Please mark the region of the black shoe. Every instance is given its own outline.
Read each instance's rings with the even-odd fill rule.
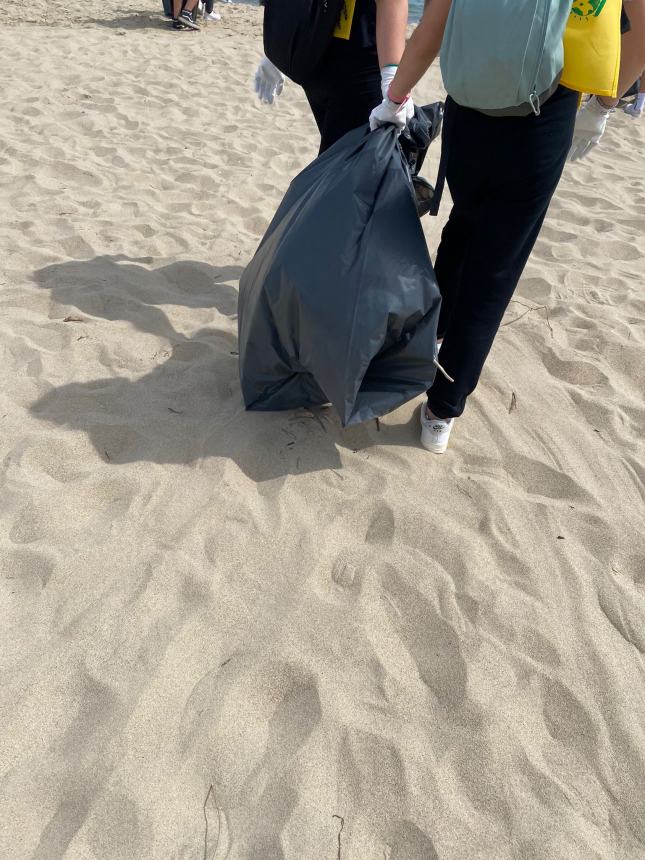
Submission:
[[[198,30],[201,28],[199,26],[193,18],[192,13],[184,9],[180,14],[177,20],[187,28],[194,30]]]
[[[172,24],[172,28],[175,30],[185,30],[186,28],[182,22],[178,19],[173,19]]]

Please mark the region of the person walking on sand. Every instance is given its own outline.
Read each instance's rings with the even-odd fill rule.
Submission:
[[[576,161],[588,154],[593,148],[599,144],[605,132],[609,118],[616,108],[620,99],[643,73],[645,64],[645,0],[624,0],[621,20],[621,49],[619,77],[615,96],[593,95],[578,113],[574,134],[574,141],[569,155],[570,161]],[[628,105],[624,111],[636,118],[641,115],[645,101],[643,81],[641,80],[640,92],[633,105]]]
[[[221,20],[221,16],[218,12],[214,11],[214,4],[215,0],[204,0],[203,9],[203,20],[206,22],[213,23],[217,22]]]
[[[182,7],[182,0],[173,0],[173,28],[177,30],[199,30],[200,28],[194,17],[194,11],[198,4],[198,0],[187,0]]]
[[[421,442],[430,452],[445,452],[455,419],[463,413],[469,395],[474,391],[504,314],[535,243],[567,159],[575,128],[579,93],[559,84],[564,65],[564,32],[572,13],[570,0],[561,0],[545,7],[535,3],[518,2],[511,16],[507,2],[489,0],[480,6],[460,0],[431,0],[405,51],[386,96],[369,118],[373,129],[390,122],[401,128],[405,125],[405,106],[411,91],[441,51],[442,72],[447,90],[438,194],[445,176],[454,202],[438,248],[435,269],[442,298],[438,335],[442,340],[439,359],[450,378],[438,374],[421,411]],[[601,13],[612,17],[603,21],[616,31],[615,45],[620,48],[620,3],[586,3],[585,12],[597,16],[585,32],[590,35]],[[645,0],[632,0],[632,6],[645,7]],[[616,55],[610,58],[614,71],[618,64]],[[535,42],[534,34],[543,34],[543,42]]]
[[[371,111],[381,101],[394,77],[405,47],[408,12],[408,0],[344,0],[340,18],[320,66],[304,89],[321,137],[320,154],[327,149],[348,132],[367,123]],[[284,75],[264,56],[256,71],[254,81],[255,90],[262,104],[273,104],[282,92],[285,80]],[[409,119],[415,111],[411,100],[406,106],[406,114]]]
[[[639,88],[634,101],[624,107],[624,112],[633,117],[634,118],[639,118],[643,114],[645,107],[645,69],[638,84]]]

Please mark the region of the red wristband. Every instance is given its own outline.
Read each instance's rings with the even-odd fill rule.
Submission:
[[[402,106],[407,102],[410,97],[410,94],[406,95],[403,99],[399,101],[399,100],[392,97],[391,92],[391,87],[389,87],[387,95],[388,99],[394,103]]]

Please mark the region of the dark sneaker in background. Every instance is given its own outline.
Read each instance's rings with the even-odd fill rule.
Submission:
[[[199,26],[193,18],[192,13],[184,9],[180,14],[176,20],[185,27],[189,29],[195,30],[199,30],[201,28]]]

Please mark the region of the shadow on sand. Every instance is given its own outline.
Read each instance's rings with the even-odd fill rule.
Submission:
[[[389,426],[380,433],[374,424],[343,430],[332,410],[273,413],[250,413],[243,410],[238,377],[237,338],[234,332],[240,267],[216,267],[191,260],[150,269],[151,260],[104,256],[89,260],[55,264],[36,271],[35,281],[50,292],[55,300],[94,317],[126,321],[139,330],[166,340],[168,345],[150,371],[136,379],[114,376],[64,385],[42,396],[31,408],[38,418],[86,433],[104,462],[116,464],[139,462],[188,464],[210,457],[230,458],[252,481],[263,482],[287,475],[341,468],[338,446],[358,453],[373,445],[415,445],[414,430],[410,425]],[[176,330],[163,308],[171,305],[212,309],[223,325],[204,328],[187,337]]]

